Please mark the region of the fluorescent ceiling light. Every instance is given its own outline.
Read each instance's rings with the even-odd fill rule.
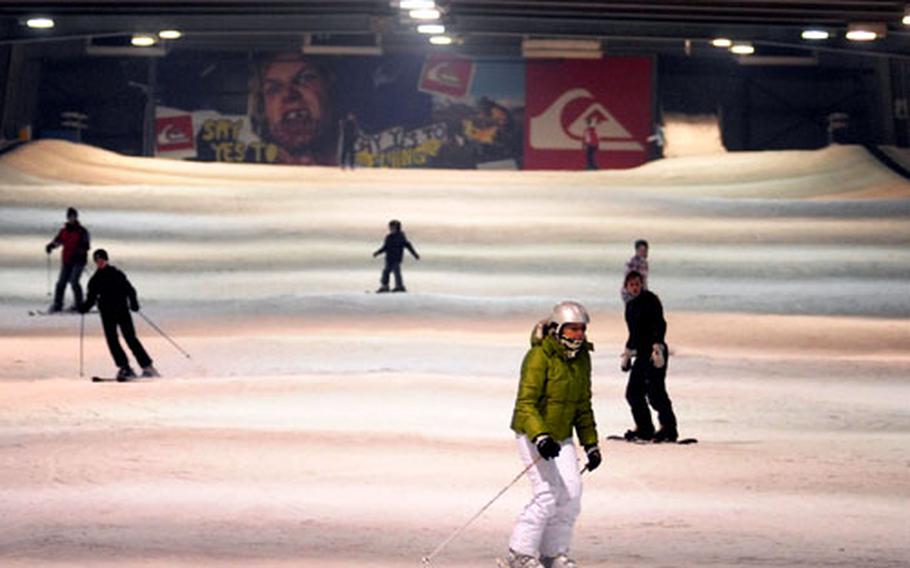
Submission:
[[[846,33],[846,39],[853,41],[873,41],[879,37],[874,31],[857,29],[859,30],[851,30]]]
[[[806,40],[826,40],[830,38],[830,34],[827,30],[817,29],[807,29],[802,32],[801,37]]]
[[[603,57],[603,52],[599,50],[560,50],[524,49],[522,52],[523,57],[529,59],[536,59],[540,58],[545,59],[599,59]]]
[[[171,40],[181,38],[183,34],[177,30],[169,29],[171,30],[161,30],[158,34],[159,38]]]
[[[732,45],[730,49],[731,52],[738,55],[750,55],[755,52],[755,48],[749,43],[737,43]]]
[[[418,33],[425,34],[432,34],[436,35],[445,33],[445,26],[440,24],[422,24],[417,26]]]
[[[154,36],[147,34],[136,34],[132,36],[131,43],[133,46],[140,47],[146,47],[153,46],[157,41]]]
[[[409,15],[412,19],[427,20],[435,20],[440,18],[440,14],[439,10],[435,9],[419,9],[415,10],[410,10]]]
[[[54,27],[55,23],[53,19],[45,17],[36,17],[32,18],[29,18],[26,22],[27,27],[35,29],[49,29]]]
[[[435,8],[435,0],[400,0],[399,5],[400,9],[404,10],[408,10],[431,9]]]
[[[712,40],[711,44],[715,47],[722,48],[730,48],[733,44],[732,40],[728,38],[719,37]]]
[[[449,45],[453,43],[453,39],[449,36],[441,35],[435,35],[429,38],[430,44],[439,45]]]
[[[586,39],[525,39],[522,42],[522,50],[567,50],[590,51],[599,51],[602,43],[598,40]]]
[[[846,39],[853,41],[872,41],[886,36],[886,25],[879,23],[849,23],[846,35]]]

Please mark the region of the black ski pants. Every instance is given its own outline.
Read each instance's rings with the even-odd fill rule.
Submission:
[[[355,156],[354,147],[353,143],[349,144],[345,143],[342,147],[340,160],[342,169],[348,167],[353,170],[355,166]]]
[[[401,262],[389,262],[387,261],[383,270],[381,278],[381,283],[383,287],[388,287],[390,279],[390,274],[394,274],[395,282],[395,289],[404,289],[404,284],[401,272]]]
[[[129,363],[127,356],[121,346],[118,337],[117,328],[120,327],[120,332],[136,359],[140,367],[147,367],[153,363],[136,335],[134,325],[129,311],[124,310],[106,311],[101,312],[101,318],[107,344],[114,361],[118,368],[128,367]]]
[[[658,420],[662,429],[676,430],[677,424],[671,401],[666,390],[666,376],[669,360],[669,351],[665,344],[665,363],[662,369],[656,369],[650,360],[650,350],[640,354],[635,359],[626,389],[626,399],[630,406],[632,415],[638,432],[646,434],[654,434],[654,426],[648,404],[658,413]]]
[[[71,286],[74,298],[74,304],[77,308],[81,307],[83,300],[83,291],[80,282],[81,274],[86,264],[72,263],[63,263],[61,268],[56,285],[53,303],[53,309],[58,310],[63,308],[64,295],[67,284]]]
[[[586,166],[588,170],[597,170],[598,168],[595,157],[597,152],[598,146],[594,145],[585,145]]]

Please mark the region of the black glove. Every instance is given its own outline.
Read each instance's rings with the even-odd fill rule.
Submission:
[[[47,254],[50,254],[54,247],[53,243],[50,243],[46,245],[45,249]]]
[[[602,460],[602,456],[600,450],[596,444],[594,445],[590,445],[585,447],[586,452],[588,460],[586,466],[587,471],[593,471],[601,464]]]
[[[136,301],[130,303],[130,307],[131,311],[136,312],[138,312],[140,308],[138,301]]]
[[[79,306],[78,310],[80,314],[85,314],[89,312],[90,308],[87,304],[83,304]]]
[[[537,437],[536,446],[540,455],[546,460],[554,458],[559,455],[561,448],[558,442],[555,441],[552,437],[547,434],[544,434]]]
[[[416,254],[415,255],[415,259],[419,261],[420,260],[420,256]]]

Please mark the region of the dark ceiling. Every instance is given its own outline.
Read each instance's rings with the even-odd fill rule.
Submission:
[[[600,39],[608,52],[686,52],[690,54],[719,55],[720,51],[707,45],[710,39],[720,35],[753,42],[759,53],[823,53],[835,57],[871,56],[910,59],[910,32],[901,24],[906,2],[890,0],[639,0],[572,1],[568,0],[449,0],[437,2],[444,10],[443,22],[458,41],[453,50],[480,55],[518,55],[522,38],[559,38],[572,37]],[[14,1],[0,0],[0,44],[84,43],[89,38],[124,36],[134,32],[153,32],[165,28],[179,28],[186,37],[167,43],[167,50],[202,49],[228,44],[244,49],[300,44],[305,34],[334,34],[340,43],[359,34],[380,38],[384,51],[395,52],[426,49],[426,38],[415,33],[414,22],[402,16],[396,1],[204,0],[165,0],[154,2],[138,0],[34,0]],[[850,42],[843,37],[850,22],[869,22],[887,25],[887,37],[868,43]],[[30,30],[21,23],[31,15],[53,15],[57,24],[53,30]],[[822,26],[835,34],[828,41],[812,42],[801,39],[800,33],[807,26]]]

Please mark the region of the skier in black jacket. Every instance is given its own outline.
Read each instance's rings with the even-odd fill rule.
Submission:
[[[126,342],[141,368],[143,377],[159,377],[157,370],[153,367],[151,359],[136,336],[133,322],[129,310],[140,311],[136,292],[124,273],[112,265],[108,263],[108,253],[103,249],[97,249],[93,254],[93,259],[97,266],[97,270],[89,281],[86,301],[81,307],[80,312],[86,314],[97,301],[105,335],[110,352],[118,368],[117,379],[123,381],[137,376],[129,364],[128,359],[119,342],[117,331],[118,326]]]
[[[373,253],[374,257],[385,253],[385,265],[381,278],[381,286],[376,293],[389,292],[389,277],[392,272],[395,277],[395,287],[391,292],[406,292],[400,270],[400,266],[403,259],[403,252],[406,247],[417,261],[421,258],[401,230],[401,222],[393,219],[389,224],[390,233],[386,237],[382,247]]]
[[[626,439],[652,440],[656,442],[674,442],[678,439],[677,424],[665,383],[669,353],[665,341],[666,325],[660,300],[656,295],[642,286],[642,275],[635,270],[626,274],[624,287],[632,299],[626,304],[625,317],[629,333],[622,358],[621,369],[625,372],[631,370],[626,392],[626,398],[630,406],[636,428],[625,433]],[[660,429],[655,433],[648,402],[657,411]]]

